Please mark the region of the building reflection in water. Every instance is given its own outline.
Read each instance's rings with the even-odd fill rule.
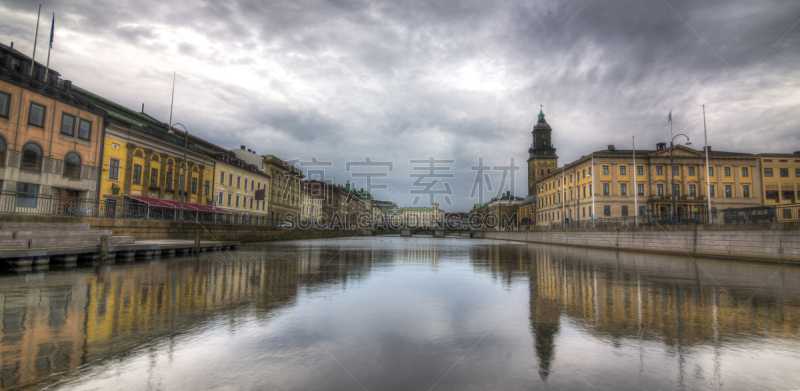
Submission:
[[[268,318],[278,309],[293,305],[299,294],[347,285],[369,277],[376,268],[402,263],[435,267],[444,260],[468,260],[475,272],[489,275],[497,284],[527,284],[530,292],[530,328],[539,377],[546,381],[555,363],[558,336],[566,320],[579,326],[590,336],[618,347],[625,339],[661,343],[676,352],[679,360],[684,348],[698,345],[719,346],[720,341],[765,337],[795,339],[800,325],[800,271],[796,268],[628,253],[525,244],[482,241],[455,245],[429,240],[386,243],[364,241],[351,248],[308,245],[301,251],[291,245],[271,245],[268,251],[258,248],[228,253],[204,254],[195,259],[178,259],[102,267],[93,273],[78,270],[0,277],[0,356],[2,360],[0,386],[4,389],[37,388],[51,384],[70,371],[127,354],[158,338],[199,331],[210,322],[224,322],[234,325],[251,317]]]
[[[730,343],[738,339],[745,341],[761,337],[794,340],[800,331],[800,270],[796,267],[677,257],[659,255],[524,244],[495,244],[473,248],[472,261],[477,269],[491,272],[497,278],[511,283],[513,279],[529,278],[531,331],[541,379],[546,380],[553,364],[556,349],[555,342],[560,323],[568,319],[596,338],[618,347],[624,339],[661,342],[676,353],[679,368],[682,363],[682,353],[687,347],[708,346],[718,349],[722,340]],[[714,378],[720,380],[718,371]]]

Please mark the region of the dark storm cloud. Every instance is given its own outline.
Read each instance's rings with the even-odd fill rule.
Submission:
[[[673,109],[675,130],[702,138],[702,104],[707,104],[709,139],[716,149],[757,152],[785,152],[788,145],[800,145],[800,122],[796,115],[800,101],[800,49],[800,3],[789,1],[752,2],[680,1],[459,1],[451,0],[367,1],[182,1],[175,3],[139,0],[128,2],[48,2],[42,8],[65,21],[60,26],[76,37],[73,47],[58,46],[55,65],[79,55],[78,64],[115,64],[119,82],[97,83],[95,91],[123,102],[147,101],[156,116],[166,116],[172,70],[179,72],[175,114],[201,135],[232,149],[242,144],[286,158],[315,156],[336,162],[335,180],[345,182],[344,162],[369,156],[395,160],[399,168],[387,182],[407,195],[410,169],[407,161],[432,156],[457,159],[457,205],[448,210],[467,210],[474,201],[466,199],[474,175],[468,169],[480,155],[498,165],[514,155],[523,170],[517,173],[516,194],[525,196],[525,161],[539,105],[543,103],[562,165],[611,144],[629,145],[632,135],[643,149],[669,137],[668,110]],[[30,46],[32,28],[17,22],[23,17],[29,21],[37,8],[23,1],[6,1],[1,7],[12,12],[5,38]],[[70,69],[67,77],[91,86],[93,70]],[[770,137],[752,138],[753,132]]]

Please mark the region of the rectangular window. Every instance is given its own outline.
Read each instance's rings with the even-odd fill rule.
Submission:
[[[248,186],[248,178],[245,177],[244,180],[244,189],[246,190]]]
[[[31,208],[36,207],[37,203],[38,189],[38,184],[31,184],[27,183],[17,182],[16,187],[15,207],[22,207]]]
[[[627,194],[627,184],[625,183],[621,183],[620,186],[620,193],[622,196],[626,196]]]
[[[31,102],[30,104],[28,124],[43,128],[45,120],[46,112],[46,106]]]
[[[656,190],[657,196],[664,196],[664,185],[662,184],[657,184],[656,186]]]
[[[628,207],[627,205],[623,205],[622,204],[621,209],[622,216],[628,216]]]
[[[90,140],[91,136],[91,134],[92,122],[87,120],[81,119],[79,121],[79,128],[78,137],[82,139],[89,140]]]
[[[619,171],[620,175],[627,175],[627,166],[621,165],[619,167]]]
[[[678,184],[674,184],[673,187],[673,194],[677,196],[680,195],[680,185]]]
[[[251,180],[251,189],[249,190],[253,191],[255,186],[255,181],[253,180]],[[259,189],[260,187],[260,182],[259,184]]]
[[[765,193],[765,199],[769,200],[773,200],[778,201],[778,191],[771,190],[767,190]]]
[[[604,183],[603,185],[602,183],[603,189],[602,187],[604,196],[608,196],[609,194],[609,185],[608,183]]]
[[[764,168],[764,176],[767,177],[771,177],[773,176],[773,172],[772,168]]]
[[[118,159],[110,158],[109,169],[109,175],[108,179],[111,180],[119,180],[120,160]]]
[[[795,170],[795,175],[796,177],[800,177],[800,168],[796,169]]]
[[[727,198],[731,198],[733,197],[732,192],[732,186],[730,185],[725,185],[725,197]]]
[[[709,196],[712,197],[716,197],[715,192],[715,185],[710,185],[709,188]]]
[[[714,175],[714,167],[709,166],[708,169],[709,173],[707,174],[711,177],[715,176]]]
[[[220,183],[224,185],[225,173],[225,171],[221,171],[220,174]]]
[[[656,166],[656,175],[663,175],[663,166]]]
[[[679,176],[679,167],[677,166],[673,166],[672,169],[672,175],[675,176]]]
[[[783,200],[787,200],[791,201],[793,197],[793,191],[781,191],[781,197]]]
[[[692,184],[690,184],[689,187],[689,196],[692,197],[696,197],[696,185]]]
[[[586,198],[587,196],[586,187],[584,184],[583,189],[583,197]]]
[[[792,216],[791,209],[787,208],[783,208],[785,209],[782,209],[782,214],[784,219],[790,219]]]
[[[240,196],[238,193],[236,196],[236,202],[235,206],[238,207],[240,206]]]
[[[592,173],[592,167],[589,167],[588,170],[588,176],[591,177]]]
[[[747,167],[742,167],[741,169],[742,177],[749,177],[749,168]]]
[[[166,182],[165,186],[167,190],[171,190],[173,187],[173,173],[171,172],[167,172],[166,175]]]
[[[229,186],[233,186],[233,174],[231,173],[229,173]]]
[[[228,203],[227,201],[228,206],[232,206],[232,193],[228,193]]]
[[[602,174],[604,175],[608,175],[609,173],[609,166],[605,165],[603,165],[602,168]]]
[[[74,136],[75,124],[76,121],[75,117],[67,114],[62,115],[61,133],[70,136]]]
[[[780,177],[789,177],[789,169],[787,168],[780,168],[779,171]]]
[[[252,197],[250,197],[250,209],[253,209],[254,203],[254,198]]]
[[[582,210],[582,217],[586,217],[586,207],[583,207]]]
[[[156,168],[151,168],[150,182],[150,186],[153,187],[158,187],[158,169]]]
[[[220,191],[218,196],[217,203],[221,205],[223,204],[224,200],[224,192],[222,191]]]
[[[610,216],[611,214],[611,209],[610,205],[604,205],[604,216]]]
[[[0,92],[0,117],[9,118],[10,103],[11,99],[11,95],[6,93]]]
[[[644,184],[637,184],[637,194],[640,196],[644,196]]]
[[[642,166],[637,166],[636,171],[637,169],[637,175],[644,175],[644,167]]]
[[[690,176],[694,176],[695,174],[695,166],[688,166],[688,175]]]
[[[726,177],[730,177],[731,175],[731,168],[729,167],[725,167],[723,168],[724,176]]]
[[[749,185],[743,185],[742,188],[742,196],[745,198],[750,198],[750,189]]]
[[[133,175],[132,182],[135,184],[140,184],[141,182],[142,166],[137,164],[135,164],[133,170]]]
[[[642,216],[646,215],[646,210],[645,206],[639,206],[638,216]]]
[[[191,183],[191,191],[193,194],[197,194],[197,188],[198,182],[197,178],[192,178]]]
[[[241,178],[242,180],[241,176],[237,176],[237,188],[241,188]],[[237,205],[238,207],[238,204]]]
[[[204,193],[203,191],[204,196],[209,196],[210,194],[210,182],[209,180],[205,180],[204,183]]]

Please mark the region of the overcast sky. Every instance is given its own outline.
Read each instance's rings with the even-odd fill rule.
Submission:
[[[92,1],[44,1],[37,60],[45,62],[52,11],[57,15],[51,66],[76,85],[134,109],[168,122],[172,72],[177,71],[173,121],[184,123],[191,133],[227,148],[246,147],[285,159],[333,161],[325,176],[341,184],[352,178],[345,161],[389,161],[395,163],[387,179],[375,179],[390,189],[373,191],[374,197],[407,206],[414,202],[412,168],[411,159],[449,159],[454,178],[445,178],[453,192],[450,207],[441,195],[435,198],[446,211],[468,211],[478,199],[469,197],[475,175],[470,169],[483,156],[485,165],[517,165],[514,194],[527,196],[526,163],[532,128],[541,104],[551,126],[561,165],[612,144],[629,149],[634,135],[639,148],[652,149],[657,141],[669,141],[668,111],[673,111],[675,132],[689,134],[698,150],[703,144],[702,104],[706,105],[709,144],[718,150],[749,152],[792,152],[800,148],[800,1],[687,1],[663,0],[609,1],[468,1],[436,0],[386,1],[350,0],[318,1],[192,0],[167,2],[150,0]],[[37,9],[35,1],[3,0],[0,4],[0,38],[26,54],[32,51]],[[502,172],[493,170],[490,177],[496,191]],[[356,178],[357,187],[364,187],[365,178]],[[419,206],[429,203],[428,196],[420,198]]]

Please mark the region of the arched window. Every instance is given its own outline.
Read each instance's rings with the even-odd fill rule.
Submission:
[[[64,163],[63,176],[67,177],[76,178],[80,178],[81,170],[81,159],[79,155],[75,152],[71,152],[66,155],[64,159]]]
[[[168,159],[167,161],[167,165],[171,165],[169,166],[173,165],[173,161],[172,159]]]
[[[5,165],[5,160],[7,143],[3,137],[0,137],[0,167],[6,166]]]
[[[143,157],[143,154],[141,150],[135,150],[134,155],[136,157]]]
[[[36,144],[32,143],[28,143],[23,147],[22,152],[22,157],[21,168],[27,170],[37,171],[41,171],[42,159],[43,152],[41,148]]]
[[[159,162],[159,156],[157,154],[153,154],[151,158],[151,160],[158,162]]]
[[[194,166],[192,170],[194,172],[199,172],[198,167],[196,166]]]

